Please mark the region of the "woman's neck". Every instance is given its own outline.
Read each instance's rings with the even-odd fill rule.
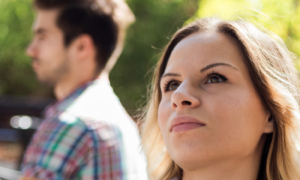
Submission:
[[[247,180],[257,180],[257,177],[259,169],[259,164],[255,166],[253,165],[254,166],[247,165],[242,162],[238,163],[218,163],[218,164],[207,167],[201,168],[196,170],[188,171],[185,170],[183,173],[183,180],[200,180],[198,179],[205,180],[220,180],[218,179],[227,180],[242,180],[240,179]]]
[[[215,161],[215,163],[210,163],[210,165],[201,164],[197,167],[192,169],[183,169],[183,176],[182,180],[220,180],[218,179],[227,180],[257,180],[260,168],[263,148],[265,143],[265,138],[263,136],[256,150],[251,154],[246,157],[241,158],[243,157],[228,158],[224,160]]]

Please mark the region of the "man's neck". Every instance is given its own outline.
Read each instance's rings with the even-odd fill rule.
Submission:
[[[64,99],[66,97],[83,84],[88,82],[90,80],[85,80],[87,81],[73,82],[67,82],[63,83],[63,82],[57,84],[54,88],[54,93],[57,99],[60,100]]]
[[[98,79],[102,80],[109,81],[109,73],[105,71],[104,71],[101,73],[100,74],[98,77]]]
[[[79,77],[73,78],[67,78],[61,81],[55,85],[54,89],[54,93],[57,99],[60,100],[64,99],[66,97],[70,94],[75,90],[84,84],[89,82],[98,78],[104,80],[108,80],[109,73],[103,72],[99,74],[101,75],[95,76],[82,77],[80,80]]]

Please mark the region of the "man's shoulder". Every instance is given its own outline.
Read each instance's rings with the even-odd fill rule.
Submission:
[[[114,93],[112,89],[109,84],[101,83],[96,83],[91,85],[69,106],[65,110],[66,114],[71,114],[74,116],[78,117],[87,124],[91,123],[100,123],[117,126],[122,123],[131,124],[133,122],[131,118],[127,113],[125,109],[118,98]]]
[[[120,128],[114,124],[104,120],[95,119],[88,116],[79,116],[70,112],[66,111],[57,116],[57,121],[61,123],[66,125],[64,126],[68,126],[73,130],[68,133],[73,133],[73,135],[78,135],[79,132],[84,133],[82,132],[87,132],[91,138],[95,141],[107,141],[105,140],[120,138],[121,134]]]
[[[60,165],[64,164],[66,159],[74,160],[74,157],[69,156],[74,156],[86,154],[92,149],[96,146],[101,147],[105,145],[105,141],[108,141],[112,139],[117,139],[119,136],[118,131],[114,129],[111,125],[100,122],[95,121],[91,119],[85,119],[74,115],[67,112],[63,112],[57,116],[50,119],[46,119],[40,126],[33,138],[31,144],[28,149],[26,154],[26,158],[28,162],[34,162],[42,165],[55,171],[57,163]],[[81,159],[77,159],[76,162],[84,160]],[[34,159],[40,159],[38,162]]]
[[[38,133],[40,132],[42,133],[47,132],[47,133],[51,132],[55,133],[67,130],[67,129],[71,129],[75,128],[83,130],[87,130],[88,128],[88,127],[84,121],[79,117],[70,113],[64,111],[54,116],[46,118],[39,127],[37,131]]]

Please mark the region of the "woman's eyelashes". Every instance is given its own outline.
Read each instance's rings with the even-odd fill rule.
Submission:
[[[168,81],[167,81],[164,87],[164,92],[170,91],[174,91],[175,90],[179,87],[180,84],[181,83],[175,80],[170,80]]]
[[[226,77],[216,72],[212,72],[207,75],[208,79],[206,82],[206,84],[214,83],[218,83],[223,82],[228,80]]]
[[[228,79],[224,76],[216,72],[210,72],[212,73],[208,73],[206,77],[207,80],[206,81],[204,84],[220,83],[223,82],[227,81]],[[164,92],[173,91],[175,90],[180,86],[181,82],[177,80],[173,80],[175,79],[171,80],[166,81],[166,82],[163,88]]]

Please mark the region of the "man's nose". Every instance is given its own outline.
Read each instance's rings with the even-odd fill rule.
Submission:
[[[34,57],[36,52],[34,51],[36,51],[34,45],[35,47],[34,42],[31,42],[26,49],[26,51],[25,51],[27,56],[32,57]]]
[[[172,107],[175,111],[176,110],[187,108],[195,108],[199,106],[200,105],[200,101],[199,97],[196,97],[193,92],[197,91],[192,87],[193,86],[187,83],[182,83],[172,94],[171,99]]]

